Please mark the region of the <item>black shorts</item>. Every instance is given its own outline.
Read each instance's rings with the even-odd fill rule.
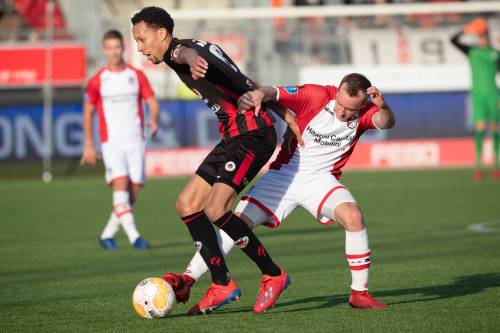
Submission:
[[[239,194],[251,180],[255,177],[262,167],[266,164],[273,154],[276,148],[277,141],[276,132],[273,126],[271,126],[244,133],[234,138],[227,140],[223,140],[215,146],[198,168],[196,174],[200,176],[212,186],[218,182],[226,184],[230,186]]]

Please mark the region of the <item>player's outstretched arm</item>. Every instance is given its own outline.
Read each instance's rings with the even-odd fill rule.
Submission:
[[[249,91],[240,96],[237,102],[238,104],[238,111],[241,112],[254,108],[256,117],[259,113],[263,102],[276,101],[277,97],[277,90],[273,87],[268,86],[264,86],[252,91]]]
[[[204,58],[200,56],[196,50],[182,45],[175,50],[174,55],[174,61],[179,64],[186,64],[190,66],[190,71],[193,79],[197,80],[201,78],[204,78],[207,72],[208,68],[208,62]]]
[[[463,35],[463,31],[461,31],[455,34],[454,34],[450,40],[451,43],[458,49],[462,52],[467,55],[469,53],[470,49],[470,47],[466,45],[461,42],[460,41],[461,36]]]
[[[372,102],[381,110],[374,114],[373,120],[374,124],[379,128],[384,129],[392,128],[395,124],[395,118],[394,114],[392,110],[385,100],[383,95],[378,88],[374,87],[367,88],[367,93],[371,96]]]
[[[94,110],[94,105],[88,102],[86,102],[84,106],[83,115],[84,146],[83,153],[79,164],[90,164],[94,165],[100,157],[96,152],[95,145],[93,139],[93,131],[92,118]]]
[[[279,103],[277,102],[278,90],[274,87],[268,86],[264,86],[255,90],[244,93],[238,100],[238,111],[242,112],[255,107],[255,116],[259,114],[262,103],[265,103],[286,122],[291,131],[295,136],[300,146],[304,146],[304,144],[298,124],[294,115],[287,109]]]

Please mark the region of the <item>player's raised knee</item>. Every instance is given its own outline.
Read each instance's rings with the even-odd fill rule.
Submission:
[[[193,214],[201,210],[201,207],[197,207],[190,198],[189,196],[181,194],[177,199],[176,202],[176,209],[178,213],[181,217]]]
[[[357,206],[358,205],[352,205],[349,209],[348,213],[348,217],[346,221],[347,230],[352,231],[360,231],[364,229],[365,227],[362,214],[360,210]]]
[[[362,231],[365,227],[362,213],[357,204],[346,202],[348,203],[343,203],[339,205],[336,209],[335,215],[339,218],[340,222],[344,225],[345,229],[349,231]]]

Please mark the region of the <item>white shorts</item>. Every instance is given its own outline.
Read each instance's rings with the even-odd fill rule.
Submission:
[[[103,161],[105,166],[105,178],[107,183],[111,184],[115,179],[123,177],[128,177],[133,184],[144,185],[145,159],[145,145],[144,140],[129,144],[123,143],[119,144],[108,142],[101,145]]]
[[[273,170],[269,170],[249,191],[244,194],[235,210],[236,212],[245,214],[257,225],[262,223],[267,226],[273,228],[279,226],[284,219],[298,206],[302,207],[309,211],[316,219],[320,224],[329,224],[333,223],[333,210],[340,204],[346,202],[357,203],[348,189],[344,186],[333,176],[329,174],[313,175],[301,175]],[[257,211],[255,206],[266,213],[266,217],[262,218],[263,214]],[[328,214],[324,208],[325,202],[328,202]]]

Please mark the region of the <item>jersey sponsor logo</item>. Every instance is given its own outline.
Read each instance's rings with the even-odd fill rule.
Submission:
[[[212,113],[217,113],[221,108],[221,106],[217,104],[214,104],[208,107],[214,112]]]
[[[236,169],[236,165],[235,162],[231,161],[230,161],[225,164],[225,170],[229,172],[231,172],[235,170]]]
[[[298,93],[299,87],[297,86],[288,86],[284,87],[285,91],[290,94],[294,94]]]
[[[328,146],[341,147],[345,143],[351,143],[354,139],[354,135],[338,136],[334,134],[327,133],[325,134],[317,132],[317,131],[309,125],[306,129],[307,133],[308,133],[314,137],[314,142],[323,146]]]
[[[191,89],[209,108],[214,112],[212,113],[217,113],[221,108],[221,106],[217,104],[214,103],[210,105],[210,100],[209,102],[208,98],[204,98],[200,92],[197,89],[193,88]]]

